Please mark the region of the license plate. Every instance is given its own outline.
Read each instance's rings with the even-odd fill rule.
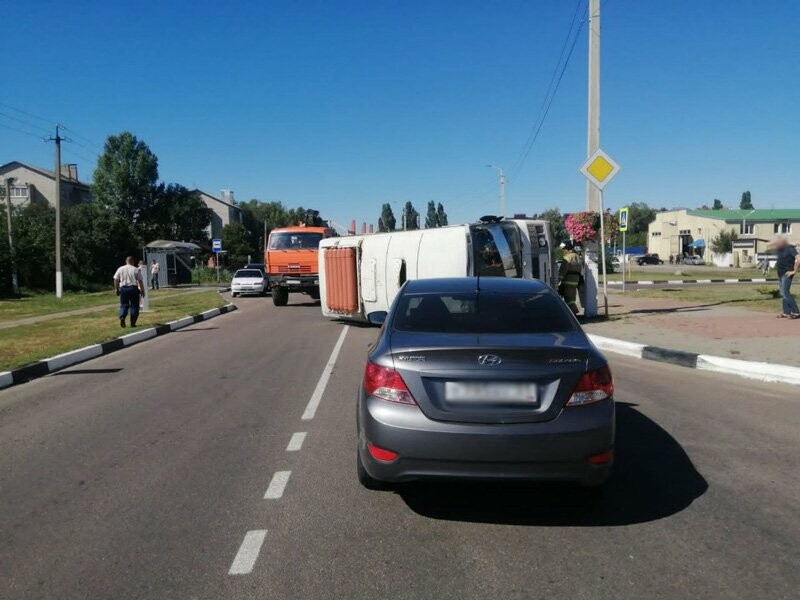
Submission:
[[[514,403],[533,405],[538,405],[537,385],[533,383],[489,382],[445,382],[445,399],[450,402],[461,402]]]

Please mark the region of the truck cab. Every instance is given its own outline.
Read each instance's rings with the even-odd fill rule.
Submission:
[[[274,229],[270,234],[265,252],[265,262],[272,292],[273,305],[278,306],[286,306],[290,293],[305,293],[315,300],[319,298],[319,279],[318,264],[319,242],[325,238],[334,236],[334,232],[331,228],[310,226],[302,225]]]

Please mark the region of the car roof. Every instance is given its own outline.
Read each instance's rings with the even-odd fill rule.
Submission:
[[[470,293],[476,291],[498,293],[537,293],[550,288],[544,283],[534,279],[522,279],[498,277],[461,277],[457,278],[436,278],[411,280],[406,283],[403,292],[416,294],[429,293]]]

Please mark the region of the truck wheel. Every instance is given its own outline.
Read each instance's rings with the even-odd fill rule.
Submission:
[[[288,291],[285,287],[275,286],[272,291],[272,298],[274,306],[286,306],[288,302]]]

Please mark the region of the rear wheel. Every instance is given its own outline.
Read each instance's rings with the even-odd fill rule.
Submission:
[[[319,300],[320,298],[320,294],[319,290],[316,290],[308,292],[309,296],[314,300]]]
[[[274,306],[286,306],[288,302],[288,291],[285,287],[275,286],[272,291],[272,298]]]
[[[235,296],[236,298],[238,294],[235,292],[233,292],[232,291],[231,296],[235,298]]]
[[[371,490],[385,490],[390,487],[388,483],[376,479],[369,475],[363,465],[359,452],[357,450],[356,455],[356,466],[358,479],[362,486]]]

